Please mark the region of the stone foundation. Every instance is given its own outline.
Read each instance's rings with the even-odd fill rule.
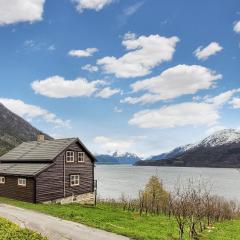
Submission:
[[[67,197],[54,200],[50,201],[44,202],[45,204],[54,203],[67,204],[71,203],[88,204],[92,204],[93,206],[95,198],[95,194],[93,193],[84,193],[86,194],[75,195]]]

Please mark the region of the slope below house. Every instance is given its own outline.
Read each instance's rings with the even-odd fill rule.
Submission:
[[[23,142],[28,141],[32,141],[36,139],[37,135],[41,133],[41,131],[32,126],[32,125],[20,117],[9,110],[2,104],[0,102],[0,156],[11,149]],[[51,137],[46,134],[43,135],[45,135],[45,139],[49,140],[52,139]]]
[[[134,165],[143,166],[170,166],[193,167],[217,167],[236,168],[240,168],[240,131],[232,129],[224,129],[226,130],[219,131],[211,135],[192,147],[181,155],[159,161],[160,160],[153,160],[139,161]]]

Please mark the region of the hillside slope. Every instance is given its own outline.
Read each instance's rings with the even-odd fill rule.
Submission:
[[[2,104],[0,102],[0,155],[4,154],[7,151],[11,149],[19,144],[24,141],[32,141],[37,139],[37,135],[42,132],[41,131],[32,126],[32,125],[20,117],[9,110]],[[45,134],[44,134],[46,139],[52,139],[51,137]]]

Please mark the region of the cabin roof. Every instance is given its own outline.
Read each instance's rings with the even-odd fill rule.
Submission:
[[[14,162],[12,161],[21,162],[47,162],[51,161],[57,156],[71,144],[75,141],[79,140],[76,138],[68,138],[66,139],[46,140],[42,141],[38,141],[24,142],[0,157],[0,161],[7,162]]]
[[[48,163],[3,163],[1,164],[0,165],[0,174],[8,175],[12,175],[29,176],[34,176],[38,173],[47,168],[52,164]]]

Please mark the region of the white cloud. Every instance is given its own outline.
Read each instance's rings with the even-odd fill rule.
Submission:
[[[173,56],[177,42],[179,42],[179,38],[175,36],[169,38],[160,36],[160,35],[141,36],[137,38],[135,34],[129,33],[125,35],[122,43],[129,52],[119,58],[112,56],[108,56],[98,60],[97,64],[102,66],[103,69],[106,73],[113,74],[117,77],[127,78],[130,77],[137,77],[144,76],[150,73],[153,68],[161,64],[162,62],[171,60]]]
[[[240,98],[238,97],[234,97],[230,103],[231,105],[232,103],[232,107],[235,109],[239,109],[240,107]]]
[[[219,122],[220,115],[219,111],[222,106],[227,103],[232,103],[231,100],[233,98],[234,94],[239,93],[240,89],[234,89],[222,93],[214,97],[205,97],[203,102],[187,102],[165,106],[158,109],[149,109],[137,112],[133,116],[129,121],[129,124],[137,126],[141,128],[157,128],[161,129],[188,126],[197,126],[202,125],[213,126]]]
[[[120,26],[122,26],[126,24],[129,18],[133,16],[134,14],[138,12],[140,8],[144,5],[144,1],[140,1],[136,3],[133,3],[135,4],[129,6],[124,9],[123,10],[121,14],[120,15],[119,14],[117,18]]]
[[[216,132],[221,130],[226,129],[226,127],[222,125],[218,125],[211,127],[208,129],[207,128],[206,134],[209,135],[210,135]]]
[[[128,97],[121,101],[132,104],[140,103],[144,104],[149,103],[153,103],[162,100],[166,100],[175,98],[183,95],[190,94],[195,94],[198,90],[208,89],[214,85],[216,80],[222,79],[222,75],[218,74],[211,70],[202,66],[196,65],[178,65],[162,72],[159,76],[144,80],[133,83],[131,87],[134,92],[143,91],[147,91],[147,93],[139,97]]]
[[[219,107],[230,101],[234,95],[235,94],[239,92],[240,90],[240,89],[232,89],[234,90],[230,90],[222,93],[214,97],[205,97],[205,102],[210,103],[216,106],[217,107]]]
[[[73,0],[73,1],[76,5],[76,7],[79,12],[83,12],[85,9],[90,10],[100,11],[101,10],[106,6],[113,2],[113,0]]]
[[[143,2],[138,2],[130,6],[125,9],[124,9],[123,13],[124,11],[124,15],[129,16],[133,15],[134,14],[143,6],[144,2],[142,1]]]
[[[38,21],[42,20],[42,18],[44,7],[45,0],[1,0],[0,3],[0,25],[13,24],[13,23],[24,22],[31,22]]]
[[[91,81],[91,82],[84,78],[78,78],[74,80],[65,80],[63,77],[59,76],[53,76],[44,80],[40,80],[32,82],[32,87],[35,92],[35,93],[54,98],[80,97],[81,96],[90,96],[98,90],[98,86],[103,84],[104,86],[105,82],[101,80]]]
[[[236,33],[240,33],[240,21],[238,21],[234,23],[234,25],[233,29]]]
[[[88,57],[93,56],[94,53],[98,51],[98,49],[96,48],[88,48],[84,50],[70,50],[68,54],[71,56],[76,57]]]
[[[220,44],[216,42],[213,42],[211,43],[207,46],[203,48],[202,46],[198,47],[194,52],[195,56],[200,60],[205,60],[209,58],[210,56],[214,55],[219,52],[223,50],[223,48]]]
[[[109,151],[111,152],[116,150],[121,151],[125,151],[129,149],[135,143],[133,139],[119,139],[111,138],[103,136],[96,136],[94,140],[95,143],[100,145],[100,149],[101,148],[105,151]]]
[[[103,89],[96,94],[97,97],[106,98],[108,98],[115,94],[119,93],[120,91],[120,89],[113,89],[109,87],[107,87]]]
[[[123,110],[119,108],[116,106],[115,106],[113,110],[115,113],[119,113],[123,112]]]
[[[13,112],[29,121],[33,119],[42,119],[48,123],[54,124],[57,127],[69,127],[69,121],[65,121],[57,117],[55,114],[48,111],[47,110],[35,105],[31,105],[26,103],[21,100],[16,99],[0,98],[0,102]]]
[[[99,66],[90,65],[92,64],[89,64],[82,66],[82,68],[80,69],[85,70],[92,73],[95,72],[97,72],[99,70],[98,67]]]
[[[52,51],[56,50],[56,48],[54,44],[48,45],[47,43],[43,42],[39,42],[32,40],[25,40],[23,44],[24,50],[29,51],[36,51],[45,50]]]
[[[158,109],[149,110],[145,110],[135,113],[131,120],[130,118],[129,124],[137,126],[141,128],[161,128],[159,129],[179,127],[190,125],[196,126],[201,125],[211,125],[216,124],[218,119],[220,118],[219,114],[217,110],[213,105],[205,103],[185,102],[187,103],[182,103],[163,107]]]
[[[49,46],[48,49],[49,51],[53,51],[56,50],[56,46],[53,44]]]

